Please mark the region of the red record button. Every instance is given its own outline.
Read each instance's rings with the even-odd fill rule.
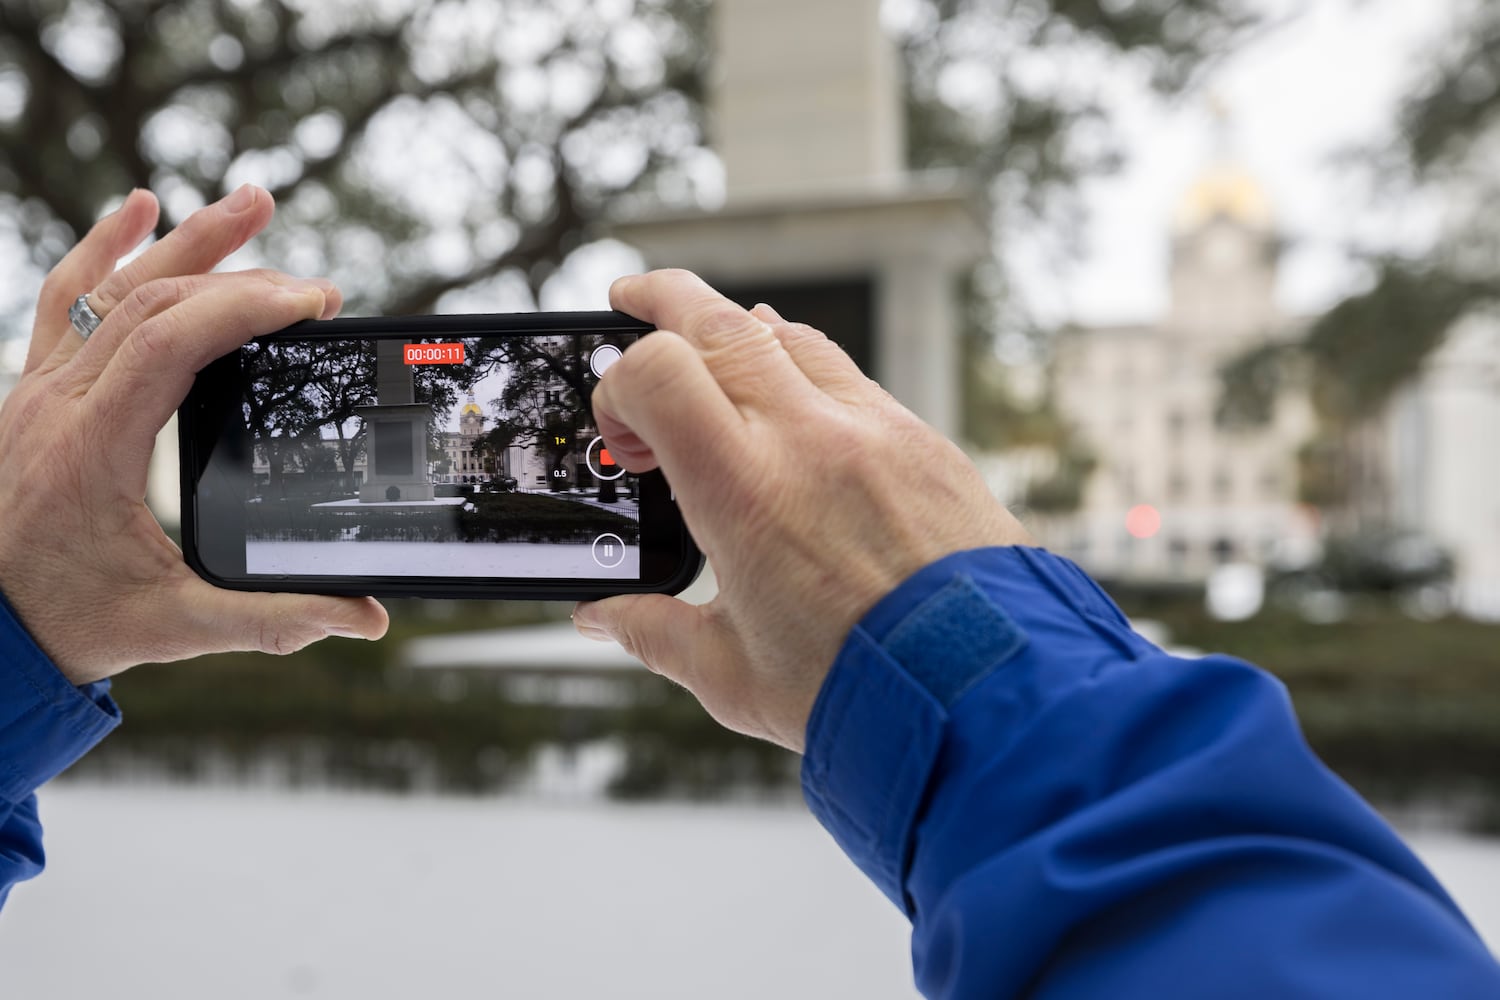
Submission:
[[[626,470],[615,462],[608,449],[604,446],[602,436],[596,436],[590,443],[586,451],[586,462],[591,473],[598,479],[608,481],[618,479],[624,475]]]

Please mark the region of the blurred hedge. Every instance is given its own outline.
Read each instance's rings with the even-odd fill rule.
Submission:
[[[1388,802],[1417,798],[1478,797],[1500,806],[1500,627],[1456,619],[1428,622],[1407,618],[1385,603],[1369,602],[1343,623],[1312,624],[1287,611],[1269,611],[1247,622],[1225,623],[1209,621],[1196,605],[1180,602],[1173,607],[1153,606],[1149,614],[1169,627],[1174,643],[1242,657],[1277,675],[1287,686],[1309,743],[1329,765],[1368,796]]]
[[[726,731],[714,723],[687,692],[643,670],[637,681],[651,690],[641,705],[614,708],[516,704],[480,674],[459,693],[446,689],[443,672],[413,671],[397,665],[402,642],[420,635],[564,620],[566,606],[529,603],[391,601],[392,629],[382,643],[330,638],[284,658],[245,653],[206,656],[186,663],[147,665],[117,678],[114,690],[127,722],[74,770],[83,774],[121,774],[139,770],[189,780],[253,779],[271,764],[283,781],[403,790],[421,786],[459,792],[495,791],[513,786],[525,776],[539,748],[574,747],[603,738],[615,738],[626,752],[625,768],[609,791],[628,799],[664,795],[698,798],[795,788],[796,758],[779,748]]]
[[[796,759],[776,748],[720,729],[686,693],[652,676],[641,682],[660,686],[651,698],[631,708],[594,709],[512,704],[494,684],[470,683],[458,694],[394,666],[400,643],[411,636],[562,618],[565,607],[468,602],[434,606],[450,613],[435,616],[419,601],[394,605],[392,635],[380,644],[333,638],[285,659],[247,654],[206,657],[194,663],[145,667],[120,677],[116,689],[128,721],[83,767],[97,769],[143,759],[184,776],[202,775],[212,754],[252,763],[266,752],[288,754],[308,780],[402,788],[423,780],[451,790],[474,791],[505,787],[524,774],[532,755],[542,746],[572,746],[603,737],[615,738],[626,751],[625,768],[611,791],[620,796],[682,795],[696,797],[795,787]],[[1276,612],[1242,623],[1213,623],[1190,601],[1153,605],[1151,615],[1169,626],[1177,643],[1244,657],[1273,671],[1287,683],[1310,743],[1328,763],[1365,793],[1383,802],[1463,796],[1478,797],[1500,818],[1500,628],[1462,621],[1418,622],[1374,610],[1342,624],[1316,625]]]

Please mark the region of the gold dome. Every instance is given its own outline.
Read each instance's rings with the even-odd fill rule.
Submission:
[[[462,407],[460,412],[461,416],[474,415],[482,416],[482,408],[475,402],[471,400]]]
[[[1217,218],[1223,217],[1251,228],[1268,229],[1272,226],[1272,214],[1269,196],[1259,182],[1246,171],[1231,165],[1221,165],[1208,170],[1191,186],[1179,204],[1176,213],[1176,226],[1180,232],[1196,229]]]

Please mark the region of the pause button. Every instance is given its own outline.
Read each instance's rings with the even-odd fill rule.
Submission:
[[[609,569],[617,567],[623,562],[625,555],[625,545],[623,541],[618,535],[611,533],[603,533],[593,541],[591,553],[594,560],[601,568]]]

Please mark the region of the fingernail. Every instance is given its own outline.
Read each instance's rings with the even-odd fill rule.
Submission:
[[[293,278],[277,286],[280,291],[287,294],[300,297],[314,292],[325,297],[335,288],[331,280],[320,278]]]
[[[773,307],[763,302],[756,305],[753,311],[763,311],[769,315],[776,322],[785,323],[784,319]]]
[[[252,184],[243,184],[223,200],[223,207],[231,214],[237,214],[247,210],[256,202],[257,189]]]
[[[331,636],[355,639],[369,639],[365,635],[352,629],[347,629],[343,627],[328,627],[326,630],[326,635]]]
[[[104,219],[111,218],[124,212],[128,204],[139,188],[132,188],[115,208],[101,216],[100,221]]]
[[[286,285],[279,286],[274,290],[273,294],[289,299],[304,301],[309,299],[313,293],[326,300],[326,290],[310,282],[299,281]]]

